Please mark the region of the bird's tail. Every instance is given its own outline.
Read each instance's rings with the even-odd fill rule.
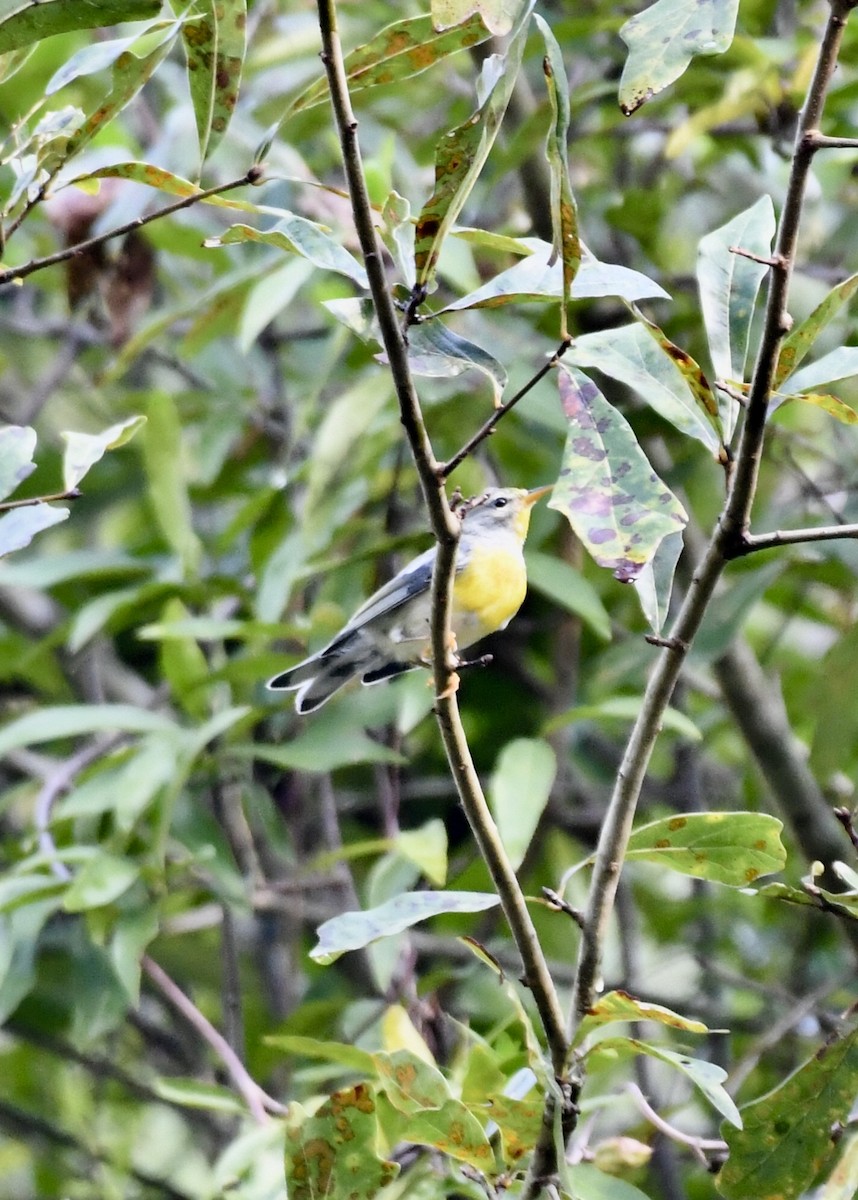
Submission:
[[[295,705],[297,711],[302,714],[314,711],[320,707],[353,677],[378,670],[384,664],[376,648],[353,636],[348,641],[330,646],[270,680],[266,686],[271,690],[298,690]]]

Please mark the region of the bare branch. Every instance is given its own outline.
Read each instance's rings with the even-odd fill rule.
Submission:
[[[754,552],[790,545],[836,540],[841,538],[850,539],[858,538],[858,524],[842,524],[771,532],[755,535],[746,533],[728,548],[728,558],[738,558]]]

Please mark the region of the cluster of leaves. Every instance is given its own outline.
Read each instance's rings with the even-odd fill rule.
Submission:
[[[311,7],[224,0],[170,6],[148,0],[11,0],[0,14],[0,220],[4,232],[0,303],[0,555],[0,604],[0,834],[0,1018],[3,1022],[0,1195],[134,1195],[279,1197],[289,1196],[518,1194],[554,1083],[486,871],[460,818],[419,676],[342,698],[304,722],[266,696],[263,681],[333,633],[361,598],[418,545],[424,520],[347,206]],[[733,4],[664,0],[625,23],[595,2],[570,13],[534,3],[416,4],[399,14],[373,0],[342,7],[343,39],[371,196],[397,299],[429,298],[407,342],[434,443],[447,458],[559,348],[563,359],[455,472],[461,490],[559,479],[550,508],[535,514],[527,555],[532,597],[485,670],[462,678],[463,717],[505,849],[533,899],[534,918],[558,988],[569,982],[592,848],[627,729],[668,614],[688,515],[708,529],[724,492],[760,332],[759,300],[790,155],[784,150],[820,39],[813,13],[786,28],[766,3]],[[566,1196],[797,1196],[823,1180],[826,1200],[851,1194],[858,1154],[854,1130],[835,1145],[831,1126],[847,1124],[858,1075],[854,1021],[841,1024],[858,887],[845,831],[776,765],[802,739],[815,777],[837,801],[849,797],[858,767],[854,543],[832,540],[735,565],[705,623],[649,775],[605,966],[608,991],[578,1026],[569,1054],[586,1077],[581,1118],[559,1181]],[[761,527],[856,521],[849,304],[856,289],[852,149],[822,157],[793,298],[797,322],[781,347],[755,518]],[[855,31],[826,110],[826,132],[844,139],[855,125]],[[737,641],[781,680],[780,724],[755,741],[752,718],[772,696],[731,656]],[[714,1180],[698,1162],[704,1150],[727,1162]],[[633,1071],[650,1107],[635,1109],[627,1085]],[[142,236],[149,264],[122,254]],[[92,250],[63,260],[57,239]],[[180,988],[198,1017],[190,1038]]]

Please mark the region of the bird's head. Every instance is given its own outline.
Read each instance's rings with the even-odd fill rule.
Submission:
[[[507,531],[512,532],[523,542],[527,535],[532,505],[552,489],[553,485],[529,490],[514,488],[490,488],[470,501],[466,501],[458,510],[462,514],[463,531],[469,535],[484,533]]]

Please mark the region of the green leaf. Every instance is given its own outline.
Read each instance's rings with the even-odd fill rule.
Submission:
[[[557,770],[556,758],[553,750],[547,742],[538,739],[520,738],[507,743],[498,757],[489,786],[489,803],[513,869],[517,869],[524,857],[549,798]]]
[[[128,21],[141,20],[157,16],[161,8],[160,0],[44,0],[36,5],[30,0],[4,0],[0,5],[0,53],[5,53],[58,34],[93,28],[104,27]]]
[[[808,391],[817,387],[858,375],[858,346],[841,346],[797,371],[785,380],[782,386],[782,390],[789,393],[798,393]]]
[[[201,165],[212,154],[228,127],[238,99],[245,50],[246,0],[201,0],[203,11],[183,23],[182,34],[187,56],[189,84],[199,138]]]
[[[610,617],[598,593],[580,571],[570,564],[554,556],[537,551],[526,550],[526,560],[529,586],[582,620],[597,637],[604,641],[611,641],[611,626]]]
[[[372,1057],[380,1083],[392,1105],[400,1112],[406,1114],[442,1108],[452,1097],[448,1083],[439,1069],[409,1049],[399,1049],[391,1053],[376,1052]]]
[[[639,322],[582,336],[574,341],[563,360],[584,368],[595,368],[628,386],[677,429],[700,442],[717,458],[721,452],[721,440],[708,417],[701,409],[680,368]]]
[[[156,1093],[168,1104],[237,1116],[245,1113],[244,1105],[231,1090],[223,1086],[202,1083],[195,1079],[182,1079],[174,1076],[169,1078],[161,1077],[155,1080],[153,1086]]]
[[[170,718],[148,710],[125,704],[93,704],[89,705],[48,706],[22,716],[8,724],[0,732],[0,757],[13,749],[104,730],[119,730],[135,733],[171,733],[177,728]]]
[[[813,731],[809,766],[818,779],[826,780],[836,772],[844,769],[844,764],[849,762],[858,734],[858,715],[852,702],[858,686],[858,626],[854,626],[835,641],[819,665],[819,669],[806,692],[807,714],[808,722]]]
[[[282,1050],[291,1056],[301,1056],[312,1059],[319,1059],[332,1062],[345,1068],[369,1076],[375,1074],[375,1056],[367,1051],[351,1044],[319,1039],[307,1036],[278,1034],[266,1036],[263,1040],[266,1044]]]
[[[725,1130],[730,1155],[716,1179],[719,1192],[729,1200],[743,1200],[751,1195],[756,1200],[779,1200],[783,1197],[798,1197],[807,1191],[824,1165],[834,1155],[833,1128],[846,1123],[854,1101],[858,1076],[858,1030],[854,1029],[844,1036],[833,1039],[773,1091],[742,1108],[744,1131]]]
[[[161,789],[171,781],[177,769],[175,738],[155,734],[143,739],[134,753],[116,765],[110,763],[81,781],[56,805],[53,814],[53,821],[111,812],[120,831],[128,832],[153,801]]]
[[[706,418],[711,424],[719,438],[723,442],[723,433],[717,400],[704,373],[697,362],[686,352],[672,342],[658,326],[632,306],[637,319],[659,346],[677,367],[696,402]]]
[[[568,1167],[568,1177],[573,1187],[576,1200],[650,1200],[647,1195],[624,1179],[604,1172],[591,1163],[575,1163]]]
[[[318,943],[310,952],[310,958],[328,966],[347,951],[362,948],[382,938],[397,934],[415,924],[443,913],[475,913],[494,907],[500,902],[497,894],[447,891],[443,892],[416,892],[404,893],[373,909],[357,912],[348,912],[324,922],[318,929]]]
[[[509,33],[523,6],[523,0],[431,0],[431,11],[433,24],[436,29],[441,30],[460,25],[474,14],[480,14],[486,26],[495,37],[502,37]]]
[[[427,879],[437,887],[443,887],[447,878],[448,844],[446,828],[442,820],[436,818],[428,821],[418,829],[399,832],[393,842],[394,848],[402,855],[418,866]]]
[[[24,548],[29,545],[36,534],[67,519],[69,515],[69,509],[56,507],[43,503],[16,508],[0,515],[0,557]]]
[[[579,1045],[594,1029],[611,1023],[641,1021],[653,1021],[669,1027],[700,1034],[708,1032],[707,1026],[698,1020],[687,1018],[663,1006],[641,1000],[621,990],[606,993],[598,999],[582,1019],[575,1034],[574,1044]]]
[[[567,307],[575,277],[581,265],[582,252],[578,232],[578,215],[569,177],[567,153],[570,107],[568,83],[565,66],[560,48],[548,24],[536,13],[534,20],[542,35],[546,50],[543,67],[552,113],[552,121],[548,134],[546,150],[551,176],[551,209],[554,255],[560,258],[562,266],[561,338],[567,335]]]
[[[417,284],[427,288],[432,282],[443,242],[462,209],[482,169],[497,135],[518,74],[527,33],[527,17],[534,0],[529,0],[518,30],[509,42],[504,56],[493,55],[485,60],[477,93],[482,96],[479,107],[467,121],[445,134],[435,147],[435,189],[418,217],[415,241],[415,263]]]
[[[4,499],[15,491],[20,484],[36,469],[33,460],[37,437],[33,428],[9,425],[0,429],[0,500]]]
[[[356,48],[345,56],[344,65],[351,95],[375,86],[397,82],[420,74],[450,54],[482,43],[492,35],[485,22],[477,15],[453,29],[438,31],[429,16],[420,16],[395,22],[385,27],[369,42]],[[289,107],[283,120],[299,111],[328,101],[328,80],[323,76],[298,96]]]
[[[237,744],[229,746],[229,753],[239,758],[250,758],[269,763],[282,769],[321,773],[360,763],[402,763],[406,761],[401,754],[368,737],[364,730],[342,721],[333,723],[320,718],[297,737],[282,745],[260,743]]]
[[[443,313],[474,308],[492,308],[528,300],[546,301],[560,298],[563,294],[562,266],[554,257],[553,247],[539,238],[519,239],[525,257],[513,266],[495,276],[479,288],[438,311]],[[602,263],[590,257],[583,257],[572,288],[572,300],[618,296],[630,301],[652,298],[670,298],[667,292],[643,274],[624,266]],[[455,236],[463,236],[467,231],[453,231]]]
[[[288,1194],[296,1200],[309,1200],[316,1197],[347,1197],[351,1200],[373,1200],[377,1193],[395,1178],[399,1170],[398,1164],[383,1159],[377,1154],[378,1130],[377,1105],[372,1089],[361,1083],[353,1087],[337,1091],[309,1117],[296,1103],[290,1106],[285,1139],[285,1169]]]
[[[771,198],[763,194],[755,204],[703,238],[699,244],[697,274],[701,304],[716,380],[738,382],[744,381],[750,331],[759,287],[769,268],[764,262],[755,261],[735,251],[740,248],[764,259],[770,257],[775,228],[775,216]],[[729,442],[735,426],[738,404],[733,398],[720,391],[719,396],[725,440]]]
[[[409,331],[408,344],[408,357],[412,372],[418,376],[453,378],[473,368],[484,374],[491,382],[494,404],[499,406],[508,375],[502,364],[483,348],[446,328],[440,320],[434,320],[418,324]]]
[[[32,988],[36,979],[36,960],[39,944],[39,936],[43,928],[59,907],[62,897],[58,895],[25,904],[8,913],[0,913],[0,1023],[4,1024]]]
[[[77,872],[63,898],[63,908],[68,912],[80,912],[110,904],[117,899],[136,882],[140,875],[139,866],[101,850],[88,860]]]
[[[544,1106],[542,1096],[538,1094],[531,1100],[513,1098],[500,1094],[489,1096],[488,1114],[497,1126],[501,1137],[503,1159],[508,1169],[514,1169],[535,1146],[541,1130]]]
[[[560,474],[548,506],[563,513],[588,552],[599,565],[613,570],[616,577],[625,583],[633,580],[655,552],[664,537],[682,528],[688,520],[683,507],[652,470],[628,423],[586,376],[562,367],[557,376],[561,399],[569,427]]]
[[[735,887],[745,887],[760,877],[782,870],[786,861],[786,853],[780,839],[782,822],[766,814],[743,812],[713,812],[671,817],[652,822],[635,830],[629,840],[627,859],[648,861],[687,874]]]
[[[776,406],[773,401],[770,411],[778,411],[789,401],[799,401],[820,409],[836,419],[842,424],[850,426],[858,424],[858,413],[843,401],[834,395],[809,392],[780,398]]]
[[[196,571],[202,548],[193,527],[192,510],[188,494],[182,450],[182,427],[180,417],[172,397],[162,392],[153,392],[147,407],[147,419],[142,438],[143,455],[150,486],[150,499],[158,524],[165,539],[181,561],[186,575],[192,575]]]
[[[772,384],[772,391],[780,391],[784,382],[792,376],[815,343],[819,335],[852,297],[858,287],[858,272],[834,287],[806,319],[789,333],[782,343]]]
[[[722,1085],[727,1078],[727,1072],[716,1064],[675,1052],[659,1045],[632,1038],[619,1037],[600,1040],[589,1053],[614,1052],[623,1058],[630,1054],[644,1054],[664,1062],[685,1074],[719,1112],[735,1127],[742,1129],[742,1119],[734,1102]]]
[[[79,185],[106,178],[127,179],[182,198],[201,194],[203,190],[196,184],[161,167],[141,161],[127,161],[103,166],[60,183],[55,190],[59,192],[65,187]],[[201,203],[218,207],[260,214],[276,214],[279,210],[222,195],[212,195],[201,198]]]
[[[578,705],[551,718],[546,727],[546,732],[550,733],[569,724],[581,721],[624,722],[633,723],[639,715],[643,701],[643,696],[614,696],[603,701],[587,705]],[[663,730],[674,732],[692,742],[702,741],[702,734],[696,725],[683,713],[672,707],[667,707],[663,713],[661,725]]]
[[[715,55],[725,52],[732,42],[738,10],[738,0],[658,0],[653,5],[629,19],[620,29],[620,35],[630,51],[622,73],[619,90],[619,101],[622,111],[628,116],[682,75],[695,55]]]
[[[238,335],[239,350],[246,354],[262,332],[279,314],[291,304],[300,289],[313,273],[313,264],[303,257],[289,259],[280,266],[267,274],[250,288],[245,299]]]
[[[660,544],[652,560],[646,564],[633,582],[644,615],[655,633],[660,633],[667,618],[673,589],[673,583],[676,567],[683,548],[683,537],[681,531],[665,536]]]
[[[840,1156],[830,1175],[818,1195],[818,1200],[852,1200],[858,1193],[858,1133],[843,1138],[839,1144]]]
[[[92,466],[102,458],[105,452],[125,445],[146,422],[146,416],[134,416],[110,427],[99,434],[93,435],[74,432],[65,432],[61,434],[66,443],[63,459],[63,480],[65,490],[70,491],[76,487]]]
[[[332,271],[346,276],[363,288],[369,287],[366,273],[362,265],[330,235],[327,228],[303,217],[287,212],[275,225],[265,230],[258,230],[244,224],[231,225],[222,235],[206,239],[203,245],[209,248],[217,248],[249,241],[274,246],[282,250],[300,255],[322,270]]]

